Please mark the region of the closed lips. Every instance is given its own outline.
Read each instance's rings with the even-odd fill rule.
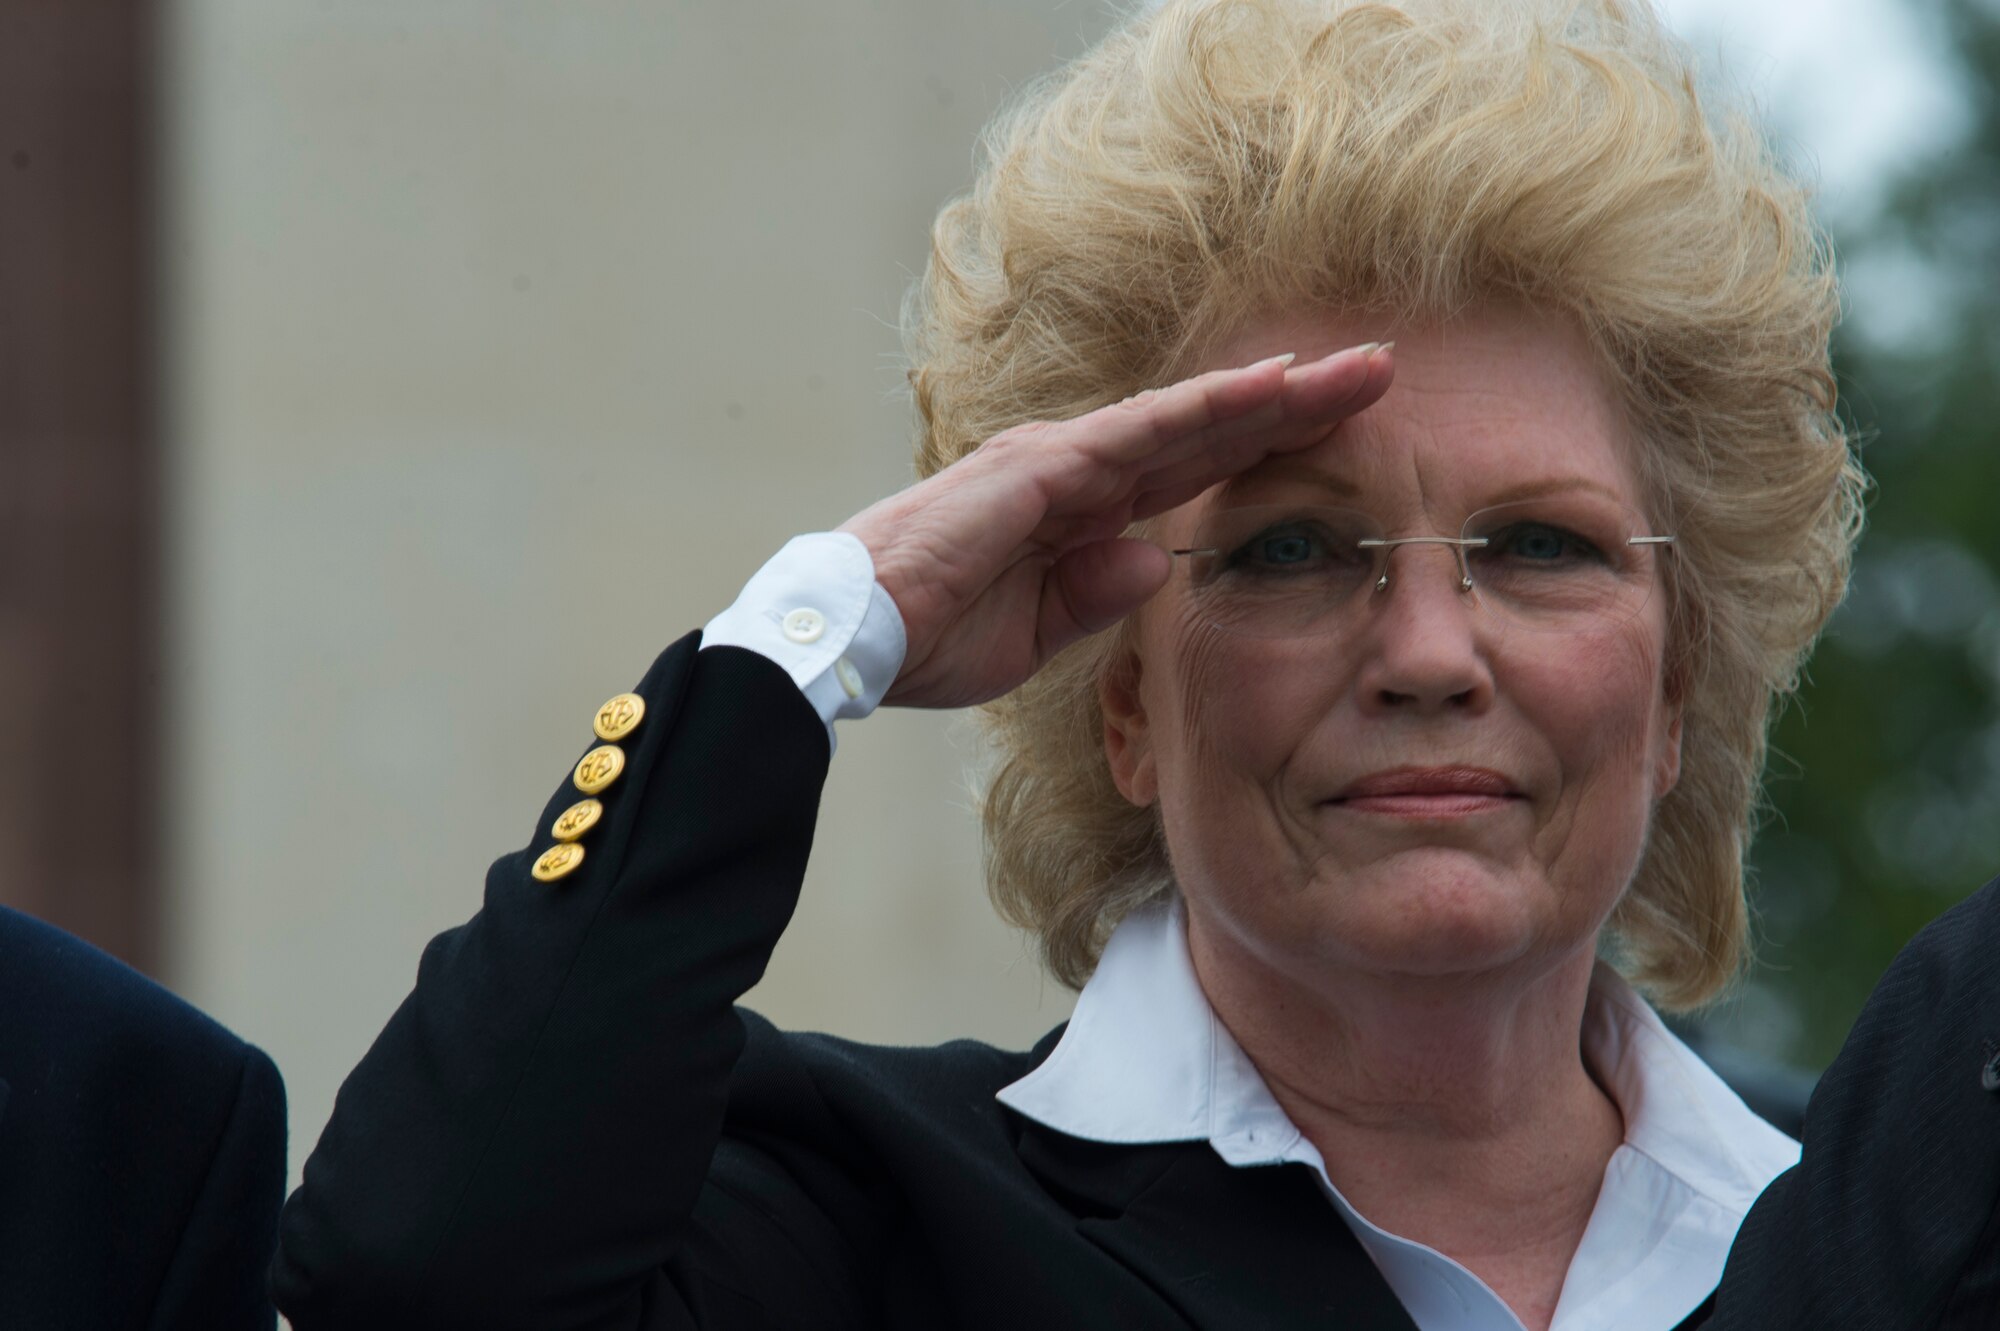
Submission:
[[[1445,767],[1399,768],[1369,774],[1348,785],[1333,798],[1335,802],[1399,796],[1446,796],[1508,798],[1519,794],[1511,782],[1499,773],[1485,768],[1449,766]]]

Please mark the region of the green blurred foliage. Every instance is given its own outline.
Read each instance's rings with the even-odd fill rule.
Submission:
[[[2000,871],[2000,526],[2000,325],[1988,305],[2000,297],[2000,7],[1989,0],[1921,0],[1948,34],[1950,56],[1968,114],[1966,133],[1947,150],[1915,158],[1890,183],[1881,213],[1837,238],[1851,298],[1835,352],[1846,414],[1863,442],[1862,457],[1877,485],[1850,595],[1812,661],[1807,682],[1774,729],[1769,790],[1773,809],[1753,853],[1759,961],[1740,994],[1711,1013],[1706,1025],[1731,1042],[1809,1069],[1831,1060],[1868,993],[1897,950],[1929,920]]]

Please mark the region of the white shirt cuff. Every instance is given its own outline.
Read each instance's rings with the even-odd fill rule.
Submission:
[[[830,748],[834,743],[834,719],[865,717],[875,709],[899,673],[906,650],[905,628],[894,602],[875,580],[872,561],[862,541],[848,533],[814,533],[793,538],[749,580],[734,604],[710,621],[703,631],[702,647],[735,646],[756,652],[784,668],[827,726]]]

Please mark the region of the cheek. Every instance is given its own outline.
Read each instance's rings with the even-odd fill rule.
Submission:
[[[1551,865],[1567,859],[1586,861],[1619,883],[1635,867],[1652,811],[1654,778],[1665,719],[1657,639],[1644,632],[1628,632],[1596,643],[1572,642],[1566,650],[1544,653],[1516,675],[1515,697],[1528,720],[1547,745],[1559,776],[1561,794],[1542,829],[1539,858]]]
[[[1335,708],[1338,685],[1322,651],[1314,655],[1297,644],[1250,640],[1197,630],[1163,644],[1173,655],[1155,703],[1165,705],[1168,723],[1159,729],[1155,751],[1160,815],[1175,876],[1190,900],[1271,900],[1286,883],[1298,880],[1311,843],[1287,814],[1286,781],[1296,753]]]
[[[1654,634],[1628,631],[1590,649],[1566,654],[1569,667],[1555,685],[1568,704],[1557,703],[1556,715],[1566,717],[1569,729],[1577,734],[1579,748],[1598,753],[1606,770],[1643,785],[1651,780],[1650,753],[1665,718],[1661,656]]]
[[[1336,687],[1322,652],[1316,660],[1298,644],[1237,638],[1211,630],[1178,628],[1165,646],[1171,665],[1152,704],[1164,704],[1158,757],[1163,796],[1175,790],[1185,798],[1211,797],[1273,782],[1309,732],[1327,716]]]

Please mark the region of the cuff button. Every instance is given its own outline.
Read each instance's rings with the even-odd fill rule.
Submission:
[[[596,825],[603,813],[603,805],[595,799],[585,799],[573,805],[557,818],[552,827],[552,835],[559,841],[565,842],[577,840]]]
[[[851,699],[859,699],[864,691],[864,682],[858,670],[847,657],[840,657],[835,664],[835,674],[846,695]]]
[[[826,622],[824,617],[819,611],[809,608],[797,608],[785,615],[781,625],[787,639],[797,643],[808,644],[817,641],[824,633]]]
[[[637,729],[645,714],[645,700],[635,693],[623,693],[610,699],[598,710],[594,722],[594,732],[599,739],[607,741],[622,740]]]
[[[580,760],[574,772],[574,785],[586,795],[595,795],[611,785],[621,774],[625,765],[625,752],[616,745],[605,744],[593,749]]]
[[[562,878],[573,872],[583,861],[585,852],[582,846],[573,842],[564,842],[548,849],[535,862],[531,870],[532,876],[539,881],[552,882]]]

